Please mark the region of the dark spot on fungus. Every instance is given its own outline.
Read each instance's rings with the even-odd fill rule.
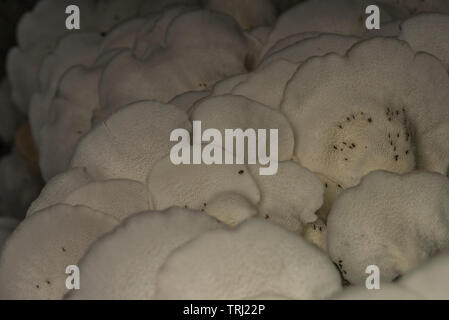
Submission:
[[[268,215],[269,214],[265,215],[265,219],[269,219],[271,217]]]
[[[325,184],[325,188],[328,188],[328,184],[326,182]]]
[[[349,158],[344,158],[345,161],[349,160],[347,159]]]
[[[372,118],[368,118],[368,122],[371,123],[372,122]]]
[[[48,280],[46,280],[46,283],[49,285],[52,283]]]
[[[108,34],[106,32],[102,32],[99,34],[103,37],[104,37]]]
[[[66,249],[63,247],[61,248],[63,252],[66,252]]]
[[[356,146],[353,142],[351,145],[354,149]]]
[[[408,154],[409,152],[409,150],[407,150],[406,149],[405,154]]]
[[[337,184],[338,188],[342,188],[342,187],[339,183],[338,186]]]
[[[342,125],[339,124],[338,126],[341,130],[343,128]]]
[[[338,149],[334,144],[333,148],[336,150],[338,150]]]
[[[244,170],[241,170],[237,173],[240,175],[244,174]]]
[[[397,160],[398,162],[399,155],[395,155],[394,157],[396,162]]]

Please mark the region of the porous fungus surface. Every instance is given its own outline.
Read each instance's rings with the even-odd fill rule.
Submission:
[[[344,191],[335,201],[328,218],[328,235],[327,243],[330,256],[339,266],[345,279],[355,284],[364,283],[366,277],[365,270],[367,266],[374,265],[378,266],[380,270],[380,279],[384,281],[390,281],[406,273],[438,252],[448,248],[449,230],[449,179],[445,176],[436,173],[422,172],[415,172],[404,175],[399,175],[384,171],[375,171],[364,177],[359,185]]]

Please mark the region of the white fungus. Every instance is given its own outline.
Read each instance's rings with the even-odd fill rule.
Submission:
[[[80,140],[71,162],[71,167],[86,167],[87,171],[94,179],[99,180],[117,178],[124,178],[143,182],[154,164],[170,152],[170,146],[174,143],[170,143],[169,138],[171,131],[178,128],[190,128],[186,113],[174,106],[148,101],[143,101],[124,107],[96,127]]]
[[[74,206],[81,205],[86,206],[90,208],[110,215],[120,220],[122,220],[135,213],[150,210],[152,206],[149,197],[146,186],[143,184],[135,181],[123,179],[114,179],[102,181],[92,182],[82,186],[71,192],[61,203]]]
[[[422,172],[417,171],[402,176],[384,171],[376,171],[364,177],[359,185],[344,191],[336,200],[328,218],[328,247],[330,256],[339,266],[345,278],[353,284],[362,283],[366,280],[365,268],[373,264],[379,267],[381,280],[390,281],[399,276],[404,274],[439,251],[448,248],[449,230],[449,179],[445,176],[436,173]]]
[[[273,221],[288,230],[299,233],[303,232],[303,226],[318,219],[315,212],[320,208],[323,202],[324,186],[318,177],[308,170],[302,167],[297,163],[293,161],[281,161],[279,165],[278,171],[276,175],[259,175],[258,166],[250,166],[251,172],[261,191],[261,200],[258,206],[259,214],[262,218]]]
[[[0,299],[61,299],[67,291],[66,284],[67,273],[65,274],[66,267],[70,265],[77,265],[79,260],[95,240],[103,234],[109,231],[117,225],[118,220],[104,214],[82,206],[75,207],[64,205],[56,205],[43,210],[29,217],[20,224],[5,244],[0,259]]]
[[[158,277],[156,297],[160,299],[242,299],[259,296],[264,294],[277,295],[294,299],[318,299],[325,298],[339,290],[341,286],[340,277],[334,265],[319,249],[308,243],[300,237],[262,219],[249,219],[234,230],[220,229],[207,232],[171,253],[166,262],[160,269]]]
[[[155,0],[42,0],[17,23],[17,47],[11,49],[6,62],[7,76],[0,85],[0,299],[438,299],[448,299],[449,189],[449,2],[445,0]],[[65,29],[65,9],[69,4],[81,7],[81,31]],[[66,266],[80,266],[82,288],[68,292]],[[380,267],[380,291],[363,287],[370,264]],[[380,7],[380,29],[369,30],[367,5]],[[17,126],[22,120],[28,120],[34,144],[27,140],[27,125]],[[236,155],[238,144],[249,151]],[[278,132],[278,144],[274,143],[271,131]],[[40,175],[47,183],[38,196],[42,181]],[[235,146],[225,144],[229,134]]]
[[[205,164],[185,165],[174,165],[171,161],[169,155],[155,164],[150,173],[147,180],[148,189],[155,209],[160,210],[165,209],[174,205],[194,209],[206,211],[208,210],[207,206],[209,201],[223,193],[231,192],[240,194],[248,200],[252,205],[256,205],[260,200],[260,192],[246,165],[233,164],[223,165],[209,165]],[[246,207],[247,203],[242,203]]]
[[[200,212],[178,208],[171,208],[161,212],[153,211],[141,213],[131,217],[112,232],[95,243],[80,262],[81,276],[83,280],[83,285],[80,290],[73,291],[66,296],[70,299],[154,299],[158,271],[171,252],[185,243],[194,239],[205,232],[219,227],[219,223],[214,219]]]

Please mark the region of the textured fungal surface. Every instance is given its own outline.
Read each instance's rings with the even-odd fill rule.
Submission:
[[[0,299],[146,300],[169,299],[203,300],[366,299],[449,299],[448,266],[449,225],[449,0],[6,0],[0,2],[0,58],[5,55],[0,74]],[[178,309],[165,310],[169,319],[179,318]]]
[[[246,222],[234,230],[218,229],[206,233],[172,253],[160,270],[156,293],[159,298],[172,299],[203,299],[207,297],[214,299],[229,299],[233,297],[239,299],[254,297],[266,293],[288,297],[294,299],[318,299],[337,291],[341,285],[339,275],[334,266],[321,251],[304,240],[262,219],[253,219]],[[233,272],[235,276],[230,278],[225,275]],[[245,286],[240,285],[241,280],[245,282]],[[314,277],[317,272],[322,277]],[[269,280],[276,279],[274,283]],[[265,236],[260,238],[260,233]]]
[[[185,243],[194,239],[203,233],[220,227],[219,223],[201,212],[180,208],[172,208],[161,212],[145,212],[134,216],[125,221],[122,225],[96,243],[82,260],[80,264],[83,278],[87,280],[82,290],[70,293],[67,297],[71,299],[130,299],[154,299],[159,270],[171,252]],[[111,278],[117,280],[111,282]]]
[[[379,267],[381,280],[390,281],[404,274],[441,250],[447,249],[449,236],[449,180],[444,176],[436,173],[414,172],[402,176],[383,171],[376,171],[364,177],[360,185],[344,191],[334,204],[328,218],[328,248],[330,256],[336,261],[345,278],[352,283],[363,283],[365,279],[365,270],[368,265],[375,265]]]

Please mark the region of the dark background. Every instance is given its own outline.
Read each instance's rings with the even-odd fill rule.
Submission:
[[[7,53],[10,48],[15,45],[16,40],[15,33],[15,29],[19,20],[23,13],[32,9],[37,0],[0,0],[0,79],[5,75],[5,61]]]

